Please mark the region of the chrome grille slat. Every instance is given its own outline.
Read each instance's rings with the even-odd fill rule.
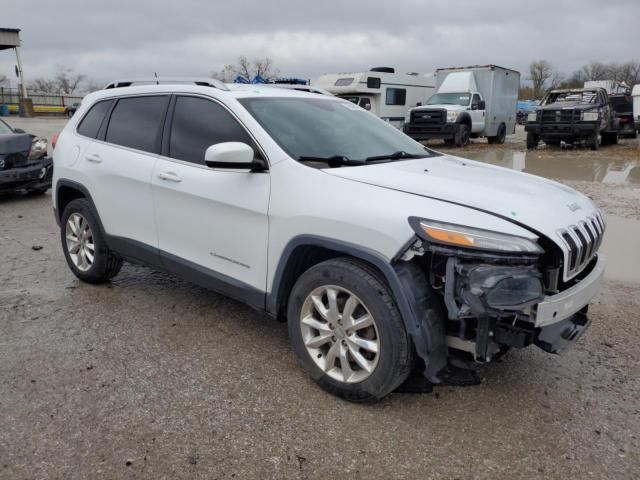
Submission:
[[[558,230],[558,235],[562,243],[565,247],[564,274],[564,279],[569,280],[582,271],[592,260],[600,248],[606,227],[604,220],[599,211],[597,213],[585,218],[566,228]]]

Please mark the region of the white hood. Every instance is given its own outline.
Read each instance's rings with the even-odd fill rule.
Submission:
[[[558,242],[557,229],[565,228],[595,213],[597,209],[587,197],[564,185],[539,177],[503,168],[446,155],[428,158],[399,161],[360,167],[329,169],[324,172],[343,178],[417,195],[424,196],[478,209],[513,220]],[[429,216],[429,212],[412,212],[411,214]],[[465,224],[459,219],[451,218],[451,223]]]

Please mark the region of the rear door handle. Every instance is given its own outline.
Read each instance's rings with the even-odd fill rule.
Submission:
[[[177,183],[181,182],[182,180],[179,176],[172,172],[162,172],[158,174],[158,178],[162,180],[169,181]]]
[[[92,154],[94,155],[89,155],[85,156],[85,159],[90,162],[93,163],[102,163],[103,160],[102,159],[98,154]]]

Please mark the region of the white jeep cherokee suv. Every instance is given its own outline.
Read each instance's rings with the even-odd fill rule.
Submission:
[[[604,260],[597,253],[606,227],[602,215],[588,198],[567,187],[545,179],[434,152],[354,104],[331,96],[253,85],[235,86],[208,80],[139,85],[125,80],[88,96],[60,135],[54,153],[54,209],[68,266],[79,279],[92,283],[108,282],[127,260],[167,271],[245,303],[287,323],[293,348],[305,370],[325,389],[353,401],[375,400],[395,390],[415,370],[431,383],[446,382],[452,371],[497,359],[507,348],[534,345],[556,354],[574,342],[588,328],[587,305],[603,280]]]

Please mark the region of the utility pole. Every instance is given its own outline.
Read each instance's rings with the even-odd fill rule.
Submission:
[[[14,48],[16,56],[18,73],[22,96],[26,100],[28,97],[26,86],[26,82],[25,80],[20,57],[19,52],[19,46]]]

